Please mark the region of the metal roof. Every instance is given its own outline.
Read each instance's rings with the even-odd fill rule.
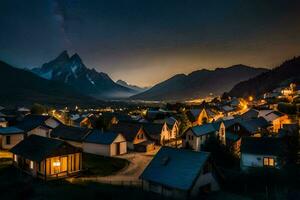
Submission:
[[[166,186],[182,190],[189,190],[193,185],[201,170],[205,164],[209,157],[210,153],[206,152],[198,152],[190,150],[170,148],[171,147],[162,147],[150,163],[146,168],[140,177],[140,179],[149,181]]]
[[[84,141],[85,142],[89,143],[102,144],[108,145],[113,143],[114,140],[118,137],[119,133],[111,132],[103,132],[99,130],[94,130],[88,135]]]

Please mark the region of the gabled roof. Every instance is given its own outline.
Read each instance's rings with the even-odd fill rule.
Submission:
[[[253,133],[257,131],[261,128],[266,128],[269,124],[264,118],[260,117],[261,118],[257,118],[245,121],[242,120],[239,122],[242,127],[244,128],[249,132]]]
[[[63,139],[61,140],[67,140],[80,142],[84,141],[84,140],[89,133],[90,133],[91,129],[80,127],[67,126],[62,124],[57,127],[53,129],[51,133],[51,137]]]
[[[165,124],[166,123],[161,124],[157,123],[141,123],[147,135],[154,139],[160,139],[160,137],[163,127]]]
[[[171,148],[169,147],[162,147],[149,164],[143,172],[140,177],[141,179],[149,181],[169,187],[178,189],[183,190],[187,190],[191,189],[200,173],[201,170],[205,164],[208,159],[210,154],[207,152],[199,152],[188,150]]]
[[[140,129],[142,129],[142,125],[140,123],[131,121],[119,121],[118,123],[111,126],[110,131],[118,133],[120,133],[125,137],[127,141],[133,141]]]
[[[191,129],[195,136],[200,136],[209,134],[214,132],[217,131],[217,130],[213,124],[211,123],[207,123],[209,124],[205,124],[197,126],[191,127]]]
[[[16,124],[16,127],[25,131],[26,132],[30,131],[38,127],[39,126],[44,125],[45,121],[53,117],[49,116],[39,115],[26,115],[22,121]]]
[[[81,150],[77,148],[70,145],[63,141],[50,138],[48,138],[36,135],[33,134],[28,137],[24,140],[23,140],[15,146],[10,150],[13,153],[21,156],[25,158],[30,160],[39,162],[49,157],[51,157],[70,154],[74,153],[81,152]]]
[[[94,130],[85,138],[84,142],[91,143],[99,144],[103,144],[107,145],[112,144],[114,140],[118,137],[119,133],[111,132],[103,132],[99,130]]]
[[[241,115],[239,117],[244,120],[249,120],[255,118],[257,118],[259,114],[259,111],[255,109],[250,109]]]
[[[242,137],[241,146],[241,153],[253,154],[260,155],[274,155],[278,156],[282,155],[284,149],[283,142],[280,138],[268,137]]]
[[[19,134],[23,134],[24,132],[24,131],[16,127],[3,127],[5,128],[0,128],[0,135],[8,135]]]

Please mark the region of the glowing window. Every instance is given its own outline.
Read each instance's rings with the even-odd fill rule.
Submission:
[[[17,155],[14,155],[14,162],[17,162]]]
[[[266,157],[263,159],[263,162],[264,166],[269,167],[274,167],[275,166],[275,162],[274,158]]]
[[[61,165],[60,161],[54,161],[53,164],[54,167],[59,167]]]
[[[33,161],[30,161],[30,169],[33,169],[34,165]]]

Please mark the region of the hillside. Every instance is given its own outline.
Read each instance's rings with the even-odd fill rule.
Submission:
[[[178,74],[165,81],[161,82],[150,89],[144,92],[134,96],[130,99],[147,100],[185,100],[193,98],[205,97],[212,93],[216,95],[219,95],[226,91],[230,90],[235,84],[241,81],[246,80],[255,76],[268,70],[260,68],[255,68],[243,65],[235,65],[227,68],[218,68],[214,70],[210,70],[204,69],[193,72],[187,75],[183,74]]]
[[[242,97],[243,97],[251,95],[256,96],[261,95],[267,92],[271,91],[285,82],[286,83],[291,82],[300,83],[300,57],[296,57],[292,59],[284,62],[284,63],[277,67],[269,71],[259,75],[246,81],[241,82],[236,85],[230,90],[229,95],[233,96]]]
[[[36,102],[44,104],[55,105],[72,105],[79,104],[77,105],[92,104],[100,104],[101,102],[87,96],[85,96],[75,91],[70,87],[66,85],[62,84],[58,82],[46,80],[37,76],[31,72],[16,68],[4,62],[0,61],[0,85],[2,86],[0,95],[0,99],[1,105],[28,105]]]

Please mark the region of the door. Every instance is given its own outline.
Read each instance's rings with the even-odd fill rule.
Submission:
[[[116,155],[120,155],[120,143],[115,143],[116,149]]]

